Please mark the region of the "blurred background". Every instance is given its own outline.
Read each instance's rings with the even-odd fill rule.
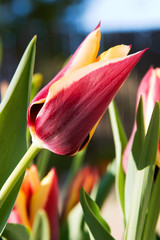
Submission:
[[[35,72],[39,72],[43,74],[44,79],[43,86],[52,79],[61,68],[64,62],[75,50],[87,34],[95,28],[97,24],[101,21],[101,26],[102,36],[100,52],[118,44],[132,44],[131,53],[146,48],[150,49],[136,66],[129,78],[121,89],[116,97],[116,102],[127,134],[129,137],[134,119],[135,98],[138,85],[142,77],[151,65],[155,67],[160,66],[160,13],[159,15],[160,4],[159,0],[120,0],[122,1],[114,0],[48,0],[0,0],[0,35],[3,46],[3,57],[0,74],[0,81],[5,80],[10,81],[14,73],[20,59],[27,45],[35,34],[38,36],[35,68]],[[105,116],[102,120],[89,147],[91,154],[89,158],[92,162],[97,156],[97,149],[99,153],[98,158],[113,158],[114,154],[114,147],[109,119]]]

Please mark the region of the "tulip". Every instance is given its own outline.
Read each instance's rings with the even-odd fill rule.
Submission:
[[[62,220],[64,221],[67,217],[68,214],[75,205],[79,202],[79,198],[81,187],[83,187],[88,194],[90,194],[93,188],[98,181],[99,177],[98,171],[97,168],[93,167],[86,166],[80,170],[79,171],[74,178],[70,186],[65,199],[62,214]]]
[[[136,103],[136,113],[137,111],[137,110],[140,98],[142,95],[143,103],[143,107],[145,126],[145,130],[147,131],[153,110],[156,101],[160,102],[160,68],[153,69],[153,67],[151,67],[143,78],[139,86],[137,94]],[[130,138],[124,151],[122,160],[124,172],[125,171],[126,173],[128,164],[129,156],[130,155],[134,137],[137,128],[136,125],[136,118],[135,118],[132,132]],[[160,167],[160,138],[158,148],[156,162],[159,167]]]
[[[57,74],[53,80],[41,90],[29,105],[27,117],[28,124],[34,144],[40,148],[45,148],[57,154],[64,155],[72,155],[83,149],[88,144],[100,120],[104,114],[115,95],[133,68],[140,59],[146,50],[141,51],[131,55],[126,56],[132,46],[120,45],[116,46],[103,53],[97,57],[100,44],[100,23],[85,39],[78,48],[64,68]]]
[[[37,169],[34,164],[31,168],[26,170],[25,176],[20,190],[13,209],[9,218],[8,223],[16,223],[23,224],[31,230],[33,225],[36,214],[41,208],[46,212],[50,224],[51,240],[59,240],[59,234],[58,230],[59,226],[58,211],[58,193],[57,178],[56,174],[55,169],[51,169],[47,176],[40,182]]]

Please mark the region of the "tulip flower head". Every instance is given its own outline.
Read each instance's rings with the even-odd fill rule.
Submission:
[[[48,149],[56,154],[65,155],[72,155],[84,148],[90,140],[100,120],[117,92],[133,68],[140,59],[145,51],[144,50],[128,56],[127,55],[130,50],[131,46],[119,45],[112,48],[98,56],[97,55],[99,50],[101,34],[100,31],[100,23],[85,39],[78,48],[64,68],[58,73],[56,77],[52,79],[50,83],[43,88],[32,101],[28,109],[27,120],[33,141],[38,147]]]
[[[25,176],[20,190],[13,209],[9,218],[8,223],[18,223],[26,226],[31,230],[33,225],[36,214],[38,210],[42,209],[46,212],[50,224],[51,240],[59,240],[59,234],[58,229],[59,225],[58,210],[58,191],[57,178],[56,174],[55,169],[51,169],[47,176],[40,182],[37,169],[34,164],[31,168],[26,170]]]
[[[137,111],[137,110],[140,98],[142,95],[143,103],[143,109],[144,115],[145,127],[146,131],[147,131],[151,117],[156,101],[160,102],[160,68],[153,69],[153,67],[151,67],[146,74],[142,80],[139,86],[137,94],[136,105],[136,113]],[[128,164],[129,156],[130,155],[134,137],[137,128],[136,125],[136,117],[135,119],[133,129],[129,140],[127,145],[124,151],[122,160],[124,172],[125,171],[126,173]],[[157,156],[156,162],[159,167],[160,167],[160,138],[159,141]]]

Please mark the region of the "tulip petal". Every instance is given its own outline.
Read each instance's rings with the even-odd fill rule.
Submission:
[[[15,204],[15,208],[21,220],[21,224],[22,224],[26,226],[31,230],[31,226],[28,215],[27,210],[27,205],[25,193],[21,190],[20,190],[17,198]]]
[[[35,127],[36,135],[34,140],[38,146],[46,148],[58,154],[67,155],[71,155],[79,151],[83,143],[94,126],[107,109],[109,104],[135,65],[140,59],[146,50],[130,55],[126,57],[93,63],[62,78],[51,86],[49,90],[49,93],[43,106],[36,117],[35,122]]]
[[[74,71],[94,62],[98,53],[99,49],[101,36],[100,29],[100,24],[98,24],[98,25],[84,40],[80,45],[68,62],[62,70],[40,91],[32,101],[29,107],[28,116],[28,124],[32,129],[30,130],[34,132],[34,126],[33,128],[34,122],[34,118],[33,114],[31,114],[32,109],[30,109],[34,107],[34,112],[39,110],[42,106],[48,93],[50,86],[64,76]]]
[[[21,220],[19,215],[16,209],[14,207],[9,217],[8,222],[9,223],[21,224]]]
[[[65,220],[68,214],[75,205],[79,202],[79,198],[80,192],[81,187],[83,187],[88,194],[92,191],[94,185],[97,183],[98,179],[98,172],[96,168],[92,167],[86,166],[78,172],[78,173],[73,180],[69,189],[66,197],[62,215],[62,219]]]
[[[32,225],[35,217],[35,216],[39,209],[44,209],[46,212],[48,216],[50,224],[51,234],[51,239],[58,240],[59,236],[58,227],[59,223],[58,212],[58,186],[56,173],[54,169],[51,169],[51,170],[48,174],[41,182],[40,186],[36,192],[33,195],[31,199],[30,206],[30,215]]]
[[[131,48],[131,45],[127,46],[127,45],[120,44],[122,45],[118,45],[111,48],[99,55],[99,57],[95,60],[98,61],[102,61],[110,59],[114,59],[115,58],[127,56]]]
[[[97,59],[97,61],[102,61],[115,58],[122,57],[126,57],[129,52],[131,48],[131,45],[127,46],[122,44],[123,45],[118,45],[109,49],[105,52],[104,52],[100,55],[99,56]],[[84,149],[88,144],[92,137],[99,123],[103,116],[104,115],[102,115],[93,128],[90,132],[88,137],[79,150],[79,151]]]
[[[25,194],[27,202],[27,207],[30,201],[30,199],[33,193],[38,189],[40,185],[40,181],[37,169],[38,168],[34,165],[32,165],[31,168],[26,170],[25,176],[22,184],[21,189]]]

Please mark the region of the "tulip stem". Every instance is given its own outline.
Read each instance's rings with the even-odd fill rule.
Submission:
[[[36,146],[36,145],[32,143],[32,144],[28,150],[17,165],[6,181],[2,187],[0,191],[0,208],[1,208],[5,200],[21,176],[22,175],[29,164],[41,149]]]

